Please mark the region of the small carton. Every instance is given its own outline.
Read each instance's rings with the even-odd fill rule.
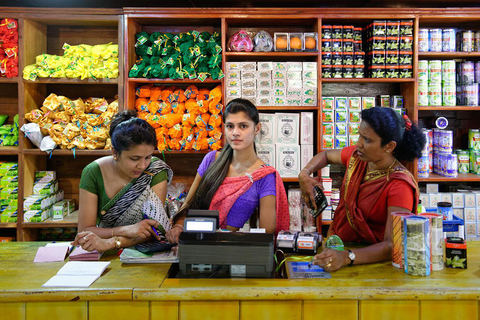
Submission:
[[[313,112],[302,112],[301,115],[301,121],[300,140],[300,144],[302,144],[313,145],[314,141],[314,122],[313,118],[314,116]],[[313,149],[312,152],[313,154]]]
[[[303,62],[303,71],[317,71],[317,62]]]
[[[303,79],[313,80],[317,79],[317,71],[307,70],[308,71],[303,71],[302,76]]]
[[[321,169],[321,177],[324,178],[330,178],[330,165],[329,165],[325,166],[325,167]]]
[[[428,207],[436,208],[438,202],[441,202],[441,197],[439,193],[433,194],[434,193],[430,194],[430,203]]]
[[[4,177],[0,177],[0,190],[1,188],[10,187],[18,187],[18,176],[2,176]]]
[[[300,93],[302,92],[303,84],[302,80],[290,80],[290,78],[287,82],[287,88],[290,89],[295,89],[300,91]]]
[[[334,100],[335,102],[335,98],[333,97],[322,97],[322,110],[333,110],[335,105]]]
[[[375,97],[362,97],[362,109],[367,109],[375,107]]]
[[[46,208],[51,205],[50,203],[49,196],[47,195],[30,195],[24,199],[23,205],[23,209],[24,211],[33,210],[42,210]]]
[[[290,71],[303,71],[303,66],[302,62],[286,62],[287,70]]]
[[[334,148],[337,149],[341,149],[346,147],[348,142],[348,136],[346,135],[336,135],[335,138],[335,144]]]
[[[361,135],[348,135],[348,144],[347,146],[357,145],[355,144],[357,143],[360,136]]]
[[[234,79],[239,80],[241,79],[241,71],[237,70],[226,71],[226,80]]]
[[[283,144],[292,144],[299,145],[299,114],[283,113],[276,113],[276,125],[277,123],[276,132],[276,143]]]
[[[332,192],[333,182],[332,178],[322,178],[322,182],[324,189],[324,191],[328,192]]]
[[[260,133],[261,134],[257,135],[257,140],[260,144],[271,145],[275,144],[276,140],[276,118],[275,114],[267,113],[259,113],[259,119],[261,126]]]
[[[35,183],[40,182],[45,183],[50,182],[56,180],[56,171],[36,171],[35,174]]]
[[[0,176],[18,176],[18,163],[14,162],[2,162],[4,163],[0,163]]]
[[[295,178],[297,177],[300,171],[300,157],[299,159],[300,151],[300,145],[292,145],[276,144],[276,168],[282,178],[290,177]]]
[[[348,108],[351,110],[361,110],[361,97],[349,97],[348,100]]]
[[[347,133],[347,123],[335,123],[335,135],[346,135]]]
[[[287,87],[287,80],[275,79],[272,80],[273,88],[279,88],[286,89]]]
[[[465,201],[465,208],[474,208],[476,207],[476,203],[475,194],[473,193],[465,193],[464,199]]]
[[[258,71],[269,71],[273,70],[273,62],[264,61],[262,62],[257,62],[257,67]]]
[[[335,110],[346,110],[348,105],[348,98],[346,97],[335,97]]]
[[[274,70],[272,73],[272,77],[273,79],[286,80],[287,78],[287,72],[284,70]]]
[[[264,88],[271,89],[273,85],[273,83],[272,79],[257,79],[257,89],[262,89]]]
[[[272,79],[272,75],[273,71],[269,70],[259,70],[261,71],[257,71],[256,76],[257,79],[263,79],[270,80]]]
[[[226,71],[240,71],[242,67],[242,62],[226,62]]]
[[[349,122],[352,123],[360,123],[361,121],[361,111],[357,110],[349,110]]]
[[[477,217],[476,210],[475,208],[465,208],[464,211],[464,218],[465,222],[475,222],[477,221]]]
[[[440,193],[441,197],[441,201],[439,202],[447,202],[452,203],[452,194],[450,193]]]
[[[302,144],[300,147],[300,159],[301,169],[304,168],[313,157],[314,155],[313,149],[313,145],[311,144]]]
[[[255,71],[241,71],[241,79],[242,81],[247,80],[255,80],[257,72]]]
[[[241,90],[242,86],[242,82],[241,80],[232,78],[228,78],[225,82],[226,82],[225,84],[227,88],[236,88],[240,90]],[[47,180],[46,182],[48,182]]]
[[[278,70],[285,71],[287,70],[286,63],[287,62],[273,62],[273,70]]]
[[[260,159],[266,164],[275,167],[276,165],[275,149],[275,145],[273,144],[258,144],[257,147],[257,154]]]
[[[349,123],[348,126],[348,134],[351,135],[359,135],[359,128],[360,124],[358,123]]]
[[[455,208],[464,208],[465,206],[465,197],[464,199],[465,194],[463,193],[453,193],[453,198],[452,207]]]
[[[56,203],[52,206],[53,217],[51,218],[54,220],[63,220],[64,217],[68,215],[69,211],[69,207],[67,202],[65,201],[61,201]]]
[[[255,62],[241,62],[242,79],[243,77],[243,72],[246,71],[256,71],[257,69],[257,63]]]
[[[334,135],[323,135],[322,137],[322,141],[321,148],[324,149],[333,149],[334,147],[335,142]]]
[[[323,110],[322,113],[322,123],[333,123],[335,119],[334,116],[334,111],[332,110]]]
[[[347,122],[348,115],[348,111],[347,110],[343,110],[339,109],[341,110],[335,110],[335,122]]]
[[[464,218],[464,209],[462,208],[455,208],[451,209],[453,210],[453,215],[454,215],[463,220]]]
[[[437,184],[427,183],[426,186],[426,192],[429,193],[438,193],[439,191],[439,185]]]
[[[446,245],[445,244],[446,261],[445,266],[450,268],[454,268],[467,269],[467,244],[464,239],[457,237],[448,237],[445,239]]]

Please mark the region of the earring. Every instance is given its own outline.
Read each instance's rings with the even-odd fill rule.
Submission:
[[[117,159],[117,156],[114,155],[113,157],[114,161],[117,161],[118,157]]]

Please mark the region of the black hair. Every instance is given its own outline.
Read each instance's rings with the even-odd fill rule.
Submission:
[[[226,177],[233,157],[233,150],[227,142],[224,147],[216,159],[205,172],[195,193],[188,203],[184,206],[174,218],[174,222],[186,215],[187,209],[208,209],[214,195]],[[254,104],[247,100],[238,98],[231,101],[227,105],[223,117],[224,124],[229,114],[235,114],[243,111],[249,119],[253,121],[256,126],[259,122],[259,114]]]
[[[147,121],[137,118],[137,112],[134,110],[126,110],[116,114],[112,120],[109,133],[110,135],[112,146],[120,155],[123,150],[128,150],[135,146],[143,144],[157,146],[157,142],[155,130]]]
[[[416,158],[420,157],[426,141],[425,137],[420,128],[412,123],[410,129],[406,131],[405,119],[392,109],[387,107],[374,107],[374,108],[362,110],[361,115],[362,121],[365,121],[381,139],[381,147],[394,140],[397,144],[393,152],[393,154],[398,161],[412,161]]]

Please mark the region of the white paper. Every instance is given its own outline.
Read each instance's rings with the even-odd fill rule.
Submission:
[[[79,287],[84,288],[88,287],[100,277],[98,276],[73,276],[69,275],[69,276],[56,275],[47,281],[42,287]]]
[[[90,261],[91,262],[76,261],[66,263],[58,272],[56,275],[46,282],[42,287],[88,287],[101,276],[104,271],[110,264],[110,262]]]

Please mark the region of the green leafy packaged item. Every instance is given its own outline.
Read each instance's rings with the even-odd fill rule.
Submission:
[[[47,194],[49,195],[54,193],[58,191],[58,182],[54,181],[46,183],[35,183],[33,187],[33,194]]]
[[[429,229],[429,221],[427,218],[419,216],[412,216],[404,218],[404,251],[405,259],[404,269],[406,274],[418,276],[426,276],[430,275],[431,267],[431,253]]]
[[[452,268],[467,269],[467,244],[465,240],[461,238],[457,237],[448,237],[445,239],[446,255],[446,267]]]
[[[18,176],[4,176],[0,178],[0,188],[11,187],[18,187]]]
[[[4,163],[0,163],[0,176],[18,176],[18,163],[14,162],[2,162]]]

